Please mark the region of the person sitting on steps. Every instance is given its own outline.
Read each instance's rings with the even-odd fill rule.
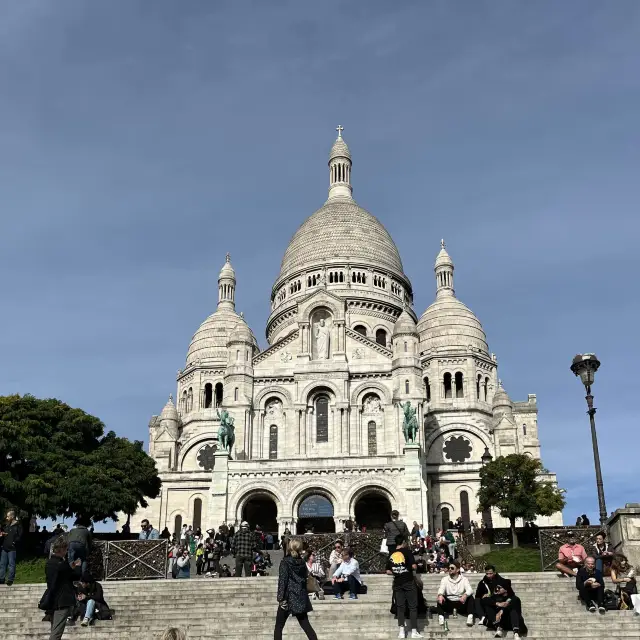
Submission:
[[[332,579],[332,583],[336,589],[335,596],[336,599],[342,599],[344,593],[348,590],[350,593],[350,599],[357,599],[361,582],[360,570],[358,561],[354,557],[354,553],[352,549],[343,550],[342,563],[334,573]]]
[[[601,614],[607,613],[604,604],[604,578],[601,570],[596,567],[596,560],[592,557],[587,557],[585,561],[585,565],[579,569],[576,578],[576,587],[579,593],[580,599],[588,610],[593,613],[598,609]]]
[[[479,625],[485,625],[489,614],[487,608],[490,599],[494,592],[495,588],[499,581],[508,582],[510,587],[510,581],[498,574],[495,565],[486,565],[485,570],[485,575],[479,583],[478,583],[474,600],[475,611],[475,615],[479,620]]]
[[[467,626],[472,627],[474,623],[474,604],[473,591],[467,577],[460,575],[460,565],[458,561],[451,561],[448,567],[448,575],[442,578],[438,591],[438,601],[437,608],[439,624],[444,626],[445,616],[454,611],[462,612],[467,615]]]
[[[501,578],[496,582],[493,592],[486,605],[487,615],[487,629],[496,628],[495,638],[503,638],[506,631],[512,630],[514,635],[514,640],[519,640],[521,633],[526,635],[527,629],[521,611],[521,601],[515,594],[511,586],[511,581],[507,579]]]
[[[575,534],[569,532],[569,542],[561,546],[559,550],[558,562],[556,567],[560,573],[560,577],[574,577],[578,571],[584,564],[587,554],[583,546],[577,543]]]

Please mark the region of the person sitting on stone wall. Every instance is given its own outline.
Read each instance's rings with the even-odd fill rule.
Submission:
[[[599,569],[605,576],[605,569],[608,568],[609,570],[613,559],[614,553],[610,545],[606,540],[606,532],[601,532],[596,535],[596,540],[594,546],[594,553],[593,555],[596,561],[596,568]]]
[[[556,567],[560,573],[560,577],[574,577],[583,565],[587,557],[587,554],[583,546],[577,543],[576,536],[570,531],[568,543],[561,546],[559,550],[558,561]]]
[[[342,562],[342,556],[344,548],[344,544],[342,540],[338,539],[334,544],[334,549],[331,553],[329,559],[329,565],[330,565],[328,577],[330,579],[332,579],[333,575]]]
[[[346,591],[350,592],[350,599],[356,599],[359,592],[362,581],[360,573],[359,563],[354,557],[354,553],[352,549],[344,549],[342,556],[342,562],[333,575],[332,582],[336,590],[335,599],[342,599],[343,595]]]
[[[601,570],[596,567],[596,560],[592,557],[587,557],[584,566],[579,569],[576,578],[576,587],[579,593],[580,600],[590,612],[595,612],[597,608],[601,614],[607,613],[604,604],[604,578]]]

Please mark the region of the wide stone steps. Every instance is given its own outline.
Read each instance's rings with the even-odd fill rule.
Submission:
[[[104,583],[105,597],[116,613],[115,620],[99,622],[90,628],[68,627],[64,638],[80,637],[92,640],[154,640],[168,626],[179,626],[187,630],[189,640],[254,638],[262,640],[272,639],[276,608],[275,598],[277,577],[170,580]],[[560,579],[554,574],[512,574],[514,588],[522,600],[530,639],[569,638],[573,640],[640,639],[640,618],[634,618],[631,612],[607,612],[605,616],[589,614],[578,604],[573,580]],[[397,623],[389,612],[391,597],[391,579],[386,576],[364,576],[369,592],[355,601],[346,599],[339,601],[329,596],[324,601],[314,601],[310,618],[320,640],[346,635],[380,640],[397,637]],[[49,624],[41,622],[42,614],[36,605],[44,589],[43,585],[15,585],[10,588],[0,586],[0,624],[2,640],[48,640]],[[493,634],[480,627],[466,628],[464,617],[450,618],[448,639],[492,638]],[[440,576],[427,575],[423,578],[428,605],[434,605]],[[283,637],[293,639],[305,638],[295,619],[289,619]],[[429,620],[420,620],[420,628],[426,636],[441,629],[435,616]],[[469,577],[474,587],[482,576],[473,574]]]

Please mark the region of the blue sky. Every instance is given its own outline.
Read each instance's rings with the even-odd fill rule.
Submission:
[[[154,1],[0,0],[0,268],[3,278],[0,323],[0,392],[55,396],[96,415],[119,434],[146,440],[149,415],[159,412],[174,386],[192,334],[216,305],[216,276],[229,250],[238,278],[237,302],[262,344],[272,285],[291,234],[326,199],[328,152],[340,122],[354,158],[354,197],[384,223],[396,241],[415,292],[418,316],[434,298],[433,262],[443,236],[455,262],[457,295],[481,318],[507,390],[515,400],[537,392],[544,461],[568,491],[567,522],[584,511],[597,521],[597,504],[590,439],[582,387],[568,369],[575,352],[595,351],[603,362],[594,387],[608,510],[637,500],[635,458],[640,442],[636,411],[639,295],[638,219],[640,3],[632,0],[609,3],[580,1],[336,2]]]

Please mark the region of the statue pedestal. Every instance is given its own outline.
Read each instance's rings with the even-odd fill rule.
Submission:
[[[625,504],[625,508],[617,509],[608,521],[609,533],[609,541],[613,547],[616,553],[621,553],[625,555],[632,566],[640,566],[640,504],[637,503]]]
[[[406,443],[403,449],[405,466],[404,475],[404,491],[406,508],[406,512],[403,519],[407,522],[411,522],[416,521],[420,524],[424,524],[428,527],[427,492],[427,486],[423,475],[422,454],[420,444]]]
[[[212,528],[217,529],[224,522],[235,519],[233,517],[229,518],[227,513],[228,491],[228,462],[230,458],[229,451],[218,449],[214,455],[214,467],[212,473],[212,479],[209,498],[209,503],[207,528]]]

